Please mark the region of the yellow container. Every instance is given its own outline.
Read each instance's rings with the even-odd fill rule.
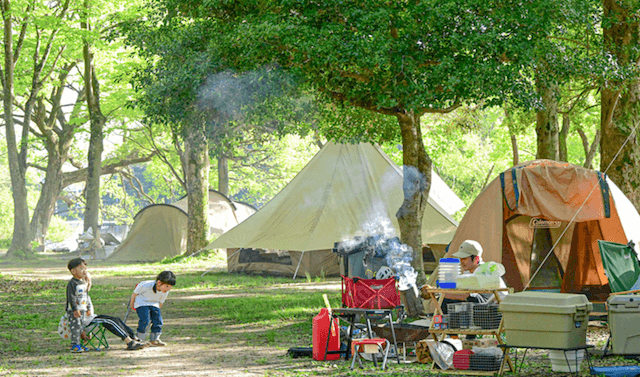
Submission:
[[[506,333],[506,343],[511,346],[547,348],[572,348],[586,346],[586,336],[589,314],[593,307],[585,295],[541,292],[522,292],[507,295],[500,305],[499,309],[503,314],[503,328]]]

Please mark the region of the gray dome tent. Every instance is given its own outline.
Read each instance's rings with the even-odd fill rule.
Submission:
[[[132,262],[148,262],[159,261],[166,257],[171,257],[182,254],[186,249],[188,216],[187,212],[188,206],[187,197],[183,198],[173,204],[156,204],[145,207],[134,216],[134,221],[130,231],[120,245],[107,259],[111,261]],[[249,204],[232,201],[223,194],[215,190],[209,190],[209,235],[215,234],[220,235],[238,224],[254,213],[256,209]]]

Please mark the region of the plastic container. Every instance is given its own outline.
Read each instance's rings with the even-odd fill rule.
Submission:
[[[608,367],[591,367],[591,375],[603,376],[608,377],[634,377],[640,374],[640,366],[612,366]]]
[[[439,260],[438,273],[438,284],[441,288],[450,289],[454,289],[458,286],[456,285],[457,279],[460,274],[460,260],[456,258],[443,258]]]
[[[328,336],[331,318],[327,308],[322,308],[319,314],[313,318],[312,329],[312,337],[313,359],[320,361],[325,360],[325,356]],[[333,318],[334,323],[331,326],[331,334],[329,337],[329,344],[328,351],[340,351],[339,326],[339,322],[337,318]],[[336,360],[340,358],[340,353],[326,355],[326,360]]]
[[[473,350],[467,349],[463,349],[454,353],[453,358],[453,365],[455,369],[462,370],[468,370],[470,367],[470,356],[474,354]]]
[[[507,295],[500,304],[499,309],[503,314],[503,328],[506,333],[506,343],[511,346],[526,347],[553,348],[566,349],[586,346],[586,335],[589,316],[593,306],[585,295],[541,292],[520,292]]]
[[[580,366],[585,357],[585,350],[572,350],[568,351],[556,350],[549,350],[549,357],[551,361],[552,367],[552,371],[557,372],[564,372],[575,373],[580,370]]]
[[[608,322],[611,332],[612,350],[614,354],[625,355],[636,355],[640,354],[640,295],[616,295],[609,298],[608,303]]]

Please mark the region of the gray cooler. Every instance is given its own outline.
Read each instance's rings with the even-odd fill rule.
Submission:
[[[633,355],[640,355],[640,295],[618,295],[614,296],[610,296],[608,300],[608,320],[611,336],[612,350],[614,354]]]
[[[592,309],[592,305],[585,295],[541,292],[532,292],[528,291],[507,295],[498,308],[503,314],[503,328],[506,333],[506,343],[511,346],[549,348],[573,348],[586,346],[586,337],[589,315]]]

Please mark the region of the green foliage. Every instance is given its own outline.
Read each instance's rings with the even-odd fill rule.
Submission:
[[[272,138],[259,145],[252,145],[251,150],[235,149],[236,157],[229,162],[229,177],[230,195],[233,200],[245,202],[259,208],[276,195],[311,159],[319,149],[312,141],[312,137],[301,138],[293,135],[289,135],[281,138]],[[210,174],[210,181],[211,187],[218,187],[218,174]],[[212,171],[218,165],[212,160]]]
[[[73,233],[74,229],[63,219],[59,217],[54,215],[52,216],[47,235],[48,240],[55,243],[61,242],[70,237]]]

